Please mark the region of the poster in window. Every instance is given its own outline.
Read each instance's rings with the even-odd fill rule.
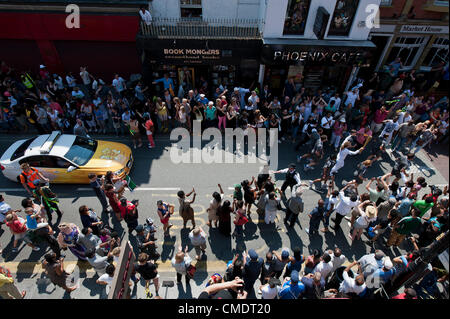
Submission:
[[[337,0],[336,5],[330,26],[329,30],[328,35],[335,36],[348,36],[359,4],[359,0]]]
[[[304,33],[306,23],[309,9],[311,0],[289,0],[286,15],[283,33],[284,35],[288,34],[295,35],[303,35]]]

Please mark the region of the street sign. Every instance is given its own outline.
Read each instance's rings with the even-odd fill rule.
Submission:
[[[121,246],[121,250],[118,263],[116,266],[116,268],[108,299],[128,299],[130,277],[133,270],[135,259],[133,249],[129,241],[123,241]]]

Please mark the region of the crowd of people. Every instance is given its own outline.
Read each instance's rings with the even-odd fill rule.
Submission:
[[[311,237],[341,232],[341,221],[347,219],[350,226],[349,239],[353,242],[362,240],[382,247],[356,261],[348,260],[339,248],[323,251],[315,250],[308,256],[303,255],[299,247],[267,252],[265,261],[252,249],[235,256],[221,274],[211,275],[199,298],[248,298],[259,278],[261,285],[259,292],[264,299],[373,298],[382,292],[396,299],[423,298],[446,296],[438,286],[445,285],[448,299],[448,272],[433,266],[425,278],[396,295],[414,263],[439,236],[448,232],[448,186],[442,189],[428,184],[424,177],[415,176],[410,170],[418,151],[448,138],[448,99],[418,94],[413,86],[399,77],[395,79],[387,92],[380,90],[373,78],[359,82],[347,92],[341,93],[330,90],[311,90],[300,87],[291,78],[286,82],[280,98],[274,96],[268,86],[235,87],[229,90],[221,86],[210,92],[206,82],[199,88],[175,94],[173,81],[167,74],[146,86],[139,80],[127,82],[117,74],[110,85],[88,73],[87,68],[81,67],[79,80],[69,72],[64,81],[60,75],[50,74],[42,64],[38,75],[32,76],[30,72],[17,72],[1,62],[2,82],[0,88],[2,101],[1,122],[7,131],[27,131],[31,125],[41,134],[57,129],[79,135],[102,133],[126,134],[131,137],[135,148],[143,146],[141,135],[147,135],[150,149],[154,146],[153,134],[168,132],[173,127],[184,127],[191,131],[193,121],[200,121],[202,127],[257,129],[262,127],[278,129],[279,143],[290,143],[297,154],[297,162],[284,169],[263,173],[234,185],[233,200],[227,200],[221,184],[213,194],[208,209],[208,228],[217,227],[222,235],[242,241],[247,224],[255,219],[276,231],[283,225],[275,220],[278,211],[285,211],[284,226],[292,229],[301,213],[308,214],[309,224],[303,230]],[[45,255],[43,264],[52,282],[70,292],[75,289],[64,269],[62,250],[69,249],[77,258],[88,262],[99,276],[97,283],[109,286],[113,279],[120,248],[120,235],[103,222],[94,210],[84,205],[78,208],[83,227],[61,221],[63,214],[59,209],[57,196],[50,188],[45,177],[35,169],[22,165],[23,173],[28,177],[21,182],[31,196],[22,201],[25,215],[13,209],[0,197],[0,215],[14,236],[13,249],[17,249],[18,241],[22,240],[35,251],[41,243],[47,243],[52,252]],[[155,295],[159,296],[157,262],[160,257],[155,236],[158,231],[152,219],[139,220],[137,200],[130,201],[123,196],[126,183],[109,171],[104,177],[89,175],[91,184],[105,212],[118,223],[124,221],[131,237],[135,235],[138,245],[132,280],[138,282],[137,273],[146,283],[147,291],[151,281],[155,287]],[[207,231],[196,226],[193,205],[197,194],[194,187],[191,192],[178,191],[179,211],[185,229],[189,221],[192,226],[189,237],[198,261],[206,253]],[[196,269],[187,247],[180,246],[171,261],[179,285],[184,275],[187,286],[194,277]],[[169,234],[176,205],[159,200],[155,206],[165,236]],[[370,176],[371,168],[383,162],[388,151],[394,158],[391,171],[381,176]],[[12,279],[2,269],[0,290],[5,297],[22,297],[12,287]],[[315,207],[306,207],[302,195],[311,190],[323,195]],[[347,156],[355,156],[360,162],[350,177],[342,173]],[[391,258],[383,252],[398,246],[413,248],[405,255]],[[317,178],[308,182],[301,179],[302,171],[317,171]],[[278,188],[272,174],[286,174],[282,186]],[[149,94],[159,82],[163,88],[153,97]],[[52,213],[58,214],[57,224],[52,224]],[[342,178],[346,180],[342,188],[337,186]],[[365,149],[371,153],[362,157]]]

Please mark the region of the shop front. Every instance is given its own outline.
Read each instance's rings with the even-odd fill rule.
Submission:
[[[375,46],[371,41],[342,41],[320,40],[291,40],[281,39],[277,41],[273,40],[265,40],[261,53],[261,62],[265,64],[264,83],[269,85],[274,93],[278,95],[282,93],[286,80],[293,77],[297,87],[305,87],[313,90],[319,88],[328,87],[338,91],[342,91],[346,89],[356,77],[357,72],[361,68],[368,67],[374,59],[371,53]]]
[[[144,40],[137,41],[141,49],[144,68],[144,78],[149,82],[162,77],[167,73],[175,83],[175,95],[181,87],[186,92],[194,87],[199,89],[207,83],[206,92],[211,94],[221,85],[231,91],[234,86],[250,87],[258,78],[261,41],[215,40]],[[161,88],[156,87],[157,91]]]

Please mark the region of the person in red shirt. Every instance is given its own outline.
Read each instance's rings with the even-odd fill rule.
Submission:
[[[387,117],[389,113],[386,109],[385,106],[383,106],[375,112],[373,121],[372,122],[371,127],[370,127],[373,133],[375,133],[379,132],[382,128],[384,123],[383,122]]]
[[[7,223],[6,224],[10,229],[14,236],[12,252],[17,252],[17,246],[19,240],[24,240],[28,246],[32,247],[33,251],[38,251],[41,249],[33,245],[31,241],[27,235],[28,230],[26,225],[26,221],[22,218],[18,217],[15,212],[11,212],[13,213],[8,214],[6,218]]]
[[[392,299],[417,299],[416,292],[415,290],[411,288],[408,288],[404,290],[404,293],[397,295],[391,298]]]
[[[138,201],[135,201],[131,202],[126,199],[127,198],[121,198],[119,207],[121,214],[121,216],[125,221],[129,230],[130,235],[134,229],[138,226],[138,213],[137,209]]]
[[[49,78],[49,73],[47,69],[46,70],[46,66],[41,64],[40,66],[40,70],[39,73],[42,80],[45,80]]]
[[[154,125],[148,114],[145,114],[144,117],[145,123],[144,127],[146,130],[146,132],[149,143],[148,147],[150,148],[154,148],[155,146],[154,140],[153,137],[154,129]]]

